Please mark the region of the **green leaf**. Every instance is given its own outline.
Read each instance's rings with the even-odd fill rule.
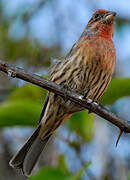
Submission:
[[[65,174],[64,172],[57,168],[49,167],[45,167],[41,169],[40,170],[36,175],[29,178],[29,180],[45,180],[43,179],[48,180],[73,180],[72,178],[74,177],[71,175]]]
[[[76,174],[72,175],[70,172],[69,175],[67,171],[67,173],[63,170],[60,168],[56,168],[47,166],[43,168],[40,169],[37,174],[29,178],[28,180],[44,180],[42,179],[49,180],[80,180],[80,179],[84,172],[90,165],[92,163],[88,162],[81,168],[81,169],[76,172]]]
[[[100,102],[104,104],[111,104],[113,103],[120,98],[127,96],[130,96],[130,78],[113,78],[106,92],[101,99]]]
[[[22,101],[8,102],[1,104],[0,109],[0,127],[21,125],[24,126],[33,126],[37,124],[39,120],[42,107],[40,103],[36,103],[35,101],[25,101],[20,100]]]
[[[43,102],[46,96],[47,92],[46,90],[42,88],[32,84],[28,83],[28,84],[23,85],[25,86],[20,87],[13,91],[9,98],[8,97],[8,101],[23,100],[23,99],[28,100],[34,100],[39,102]]]
[[[84,111],[73,114],[73,116],[69,119],[68,124],[70,129],[76,131],[79,135],[83,137],[84,140],[88,142],[92,140],[94,133],[94,115],[92,114],[88,114],[88,110],[84,110]]]
[[[82,175],[83,175],[84,171],[91,165],[91,162],[89,162],[85,163],[85,164],[80,170],[79,169],[75,175],[74,174],[73,180],[80,180]]]

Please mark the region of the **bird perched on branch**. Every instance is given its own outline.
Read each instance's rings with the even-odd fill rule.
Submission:
[[[53,68],[50,74],[49,79],[54,82],[69,88],[78,93],[83,95],[85,98],[89,98],[96,102],[103,95],[109,84],[111,80],[114,69],[115,62],[116,58],[116,53],[114,45],[112,39],[114,31],[114,18],[117,13],[106,10],[100,9],[94,13],[92,17],[89,21],[84,31],[77,42],[73,46],[70,51],[64,59],[56,64]],[[65,100],[61,97],[56,94],[49,92],[44,105],[39,124],[35,131],[32,135],[23,146],[10,161],[10,165],[15,168],[21,168],[25,176],[29,176],[31,173],[35,165],[47,142],[56,129],[75,112],[83,110],[83,108],[77,105],[69,100]]]

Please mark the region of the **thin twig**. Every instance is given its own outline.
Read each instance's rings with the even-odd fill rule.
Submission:
[[[120,128],[119,133],[116,143],[116,148],[118,144],[120,139],[123,132]]]
[[[99,103],[94,102],[90,99],[84,99],[83,95],[78,94],[73,91],[55,83],[49,80],[43,78],[37,75],[30,73],[25,72],[23,69],[10,65],[0,60],[0,71],[6,72],[5,73],[9,76],[15,78],[15,77],[31,83],[46,89],[59,95],[70,100],[75,103],[83,107],[105,119],[113,124],[118,127],[121,131],[126,133],[130,133],[130,124],[128,121],[124,121],[118,117],[113,113],[101,104]]]

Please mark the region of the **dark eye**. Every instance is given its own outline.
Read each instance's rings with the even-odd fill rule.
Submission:
[[[100,14],[98,12],[95,16],[95,20],[96,19],[100,17]]]

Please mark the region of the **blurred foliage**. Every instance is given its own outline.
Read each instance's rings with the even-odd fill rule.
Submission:
[[[69,120],[70,121],[67,121],[68,124],[70,129],[73,130],[82,137],[85,141],[90,142],[92,140],[94,133],[94,120],[92,112],[91,114],[88,114],[88,110],[84,110],[83,112],[79,112],[74,114]]]
[[[130,180],[130,171],[128,175],[128,180]]]
[[[58,167],[62,172],[63,170],[66,174],[70,175],[71,174],[68,168],[65,160],[65,156],[62,154],[60,154],[58,158]]]
[[[65,173],[58,168],[46,167],[42,168],[41,168],[39,172],[34,176],[33,175],[30,179],[29,177],[29,180],[42,180],[44,179],[49,180],[53,180],[51,179],[56,180],[62,180],[60,179],[65,180],[73,180],[73,176],[71,175],[69,175]]]
[[[8,59],[8,62],[13,62],[20,61],[18,62],[25,65],[23,66],[29,67],[27,66],[32,67],[30,66],[40,68],[42,67],[40,66],[47,67],[50,65],[50,57],[56,55],[55,51],[56,52],[59,52],[59,46],[56,46],[49,48],[42,46],[39,45],[36,40],[30,39],[27,37],[26,37],[20,41],[15,40],[11,41],[7,36],[0,36],[0,44],[3,44],[0,49],[0,57],[5,60]],[[0,32],[2,35],[3,31],[9,30],[7,29],[9,28],[5,26],[0,28]],[[7,32],[5,32],[5,35],[7,35]],[[4,28],[6,29],[1,29]],[[2,34],[1,32],[2,30]]]
[[[87,163],[83,165],[81,169],[78,170],[75,174],[73,178],[73,180],[80,180],[81,178],[81,177],[86,170],[91,164],[91,162],[87,162]]]
[[[121,31],[124,26],[124,25],[129,24],[130,24],[130,19],[127,17],[119,17],[119,15],[116,19],[116,26],[118,29],[118,31]]]
[[[0,35],[1,33],[0,40],[0,45],[1,43],[0,50],[0,59],[3,59],[9,61],[7,62],[17,63],[21,64],[25,68],[31,67],[36,69],[36,68],[40,69],[42,67],[46,68],[50,65],[51,61],[51,57],[61,56],[61,46],[58,44],[53,45],[55,46],[48,47],[44,44],[40,44],[37,39],[33,37],[31,33],[28,25],[29,17],[31,18],[31,14],[29,12],[27,7],[22,7],[15,13],[11,16],[6,16],[4,10],[4,5],[6,5],[0,1],[0,9],[1,13],[0,22]],[[36,8],[34,8],[34,15],[35,14],[39,8],[44,4],[42,0],[41,3],[39,1],[39,5],[36,10]],[[19,29],[13,32],[13,27],[14,27],[18,28]],[[22,33],[23,31],[23,35],[20,35],[20,31]]]
[[[77,171],[74,175],[68,170],[64,155],[60,155],[59,158],[59,164],[57,168],[49,167],[45,167],[41,169],[40,170],[38,173],[30,178],[28,179],[31,180],[44,180],[42,179],[49,180],[80,180],[85,170],[89,167],[91,163],[89,162],[88,161],[85,165],[84,164],[82,168]]]
[[[127,96],[130,96],[130,78],[113,78],[106,92],[100,100],[101,103],[106,104],[112,104],[117,100],[120,98]]]
[[[42,88],[32,84],[28,83],[29,84],[26,84],[22,86],[17,88],[12,92],[7,100],[8,101],[14,101],[12,102],[19,100],[31,100],[41,103],[39,102],[43,102],[46,96],[47,92],[46,90]]]
[[[0,127],[5,127],[21,125],[22,126],[35,126],[37,123],[40,117],[40,113],[42,109],[42,108],[41,104],[37,103],[33,101],[19,100],[21,101],[7,102],[3,103],[0,107]]]

